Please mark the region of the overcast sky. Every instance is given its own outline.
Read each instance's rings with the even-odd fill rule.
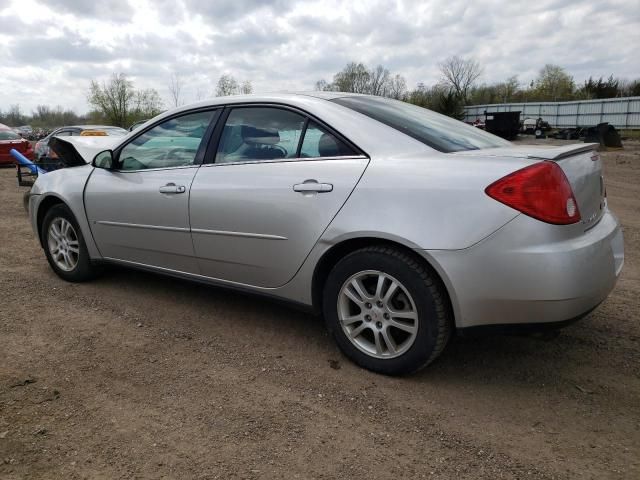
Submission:
[[[38,104],[63,105],[82,113],[87,110],[86,97],[90,79],[105,79],[113,72],[124,72],[141,88],[155,87],[166,101],[170,97],[167,86],[172,72],[178,72],[183,78],[185,102],[195,101],[197,95],[211,96],[220,75],[227,72],[241,81],[252,80],[255,92],[313,89],[316,79],[328,80],[349,61],[361,61],[371,66],[383,64],[393,72],[404,75],[411,89],[420,81],[430,85],[438,80],[438,62],[451,55],[476,58],[485,68],[481,81],[494,82],[517,74],[522,83],[528,83],[545,63],[556,63],[564,67],[580,82],[590,75],[613,75],[630,79],[640,77],[640,0],[500,0],[344,1],[234,0],[230,1],[166,0],[0,0],[0,110],[18,102],[26,113]]]

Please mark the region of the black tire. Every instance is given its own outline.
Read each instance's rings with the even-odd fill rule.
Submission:
[[[323,295],[323,312],[327,327],[343,353],[358,365],[369,370],[388,375],[401,375],[416,372],[434,361],[444,349],[451,335],[453,328],[453,321],[447,296],[439,278],[426,266],[410,255],[396,248],[384,246],[372,246],[355,251],[340,260],[331,271],[325,284]],[[418,327],[415,339],[407,351],[393,358],[377,358],[364,352],[353,344],[344,331],[339,319],[338,302],[341,288],[351,276],[367,270],[376,270],[397,279],[412,297],[418,314]]]
[[[51,267],[58,276],[63,279],[70,282],[84,282],[92,279],[97,275],[97,270],[91,261],[82,232],[71,210],[65,204],[58,204],[49,209],[44,217],[41,230],[42,244],[48,261]],[[59,218],[67,220],[71,225],[75,231],[78,244],[78,251],[77,262],[74,269],[66,271],[59,267],[54,260],[51,253],[48,241],[48,235],[51,224]]]

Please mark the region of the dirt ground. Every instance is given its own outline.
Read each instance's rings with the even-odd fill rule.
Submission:
[[[66,284],[52,273],[30,229],[12,169],[0,169],[0,479],[259,478],[595,478],[640,478],[640,143],[627,143],[625,150],[603,153],[609,204],[624,225],[626,261],[621,279],[611,297],[586,319],[566,329],[555,339],[502,336],[454,339],[439,360],[423,372],[407,378],[386,378],[360,369],[341,356],[318,319],[271,301],[139,272],[114,269],[90,284]]]

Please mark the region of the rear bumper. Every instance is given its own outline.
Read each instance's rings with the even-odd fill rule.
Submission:
[[[541,229],[539,222],[522,214],[480,243],[467,249],[455,251],[422,251],[423,255],[434,263],[445,282],[450,294],[458,329],[482,326],[532,325],[547,326],[580,318],[590,312],[605,299],[614,287],[624,262],[623,235],[616,218],[608,210],[596,226],[576,238],[564,238],[563,227],[551,226]],[[546,238],[541,242],[541,230]]]

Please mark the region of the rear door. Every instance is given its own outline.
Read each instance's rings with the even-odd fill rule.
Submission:
[[[260,287],[276,287],[284,284],[293,277],[318,239],[349,196],[368,164],[368,158],[337,133],[294,110],[273,106],[244,106],[231,109],[220,127],[218,147],[214,162],[201,166],[192,184],[190,212],[193,243],[201,272],[206,276]]]
[[[219,112],[211,110],[187,113],[165,121],[143,132],[118,150],[118,170],[95,169],[88,182],[85,192],[86,211],[95,240],[103,257],[191,273],[199,273],[194,254],[189,222],[189,191],[194,177],[203,157],[211,127]]]

